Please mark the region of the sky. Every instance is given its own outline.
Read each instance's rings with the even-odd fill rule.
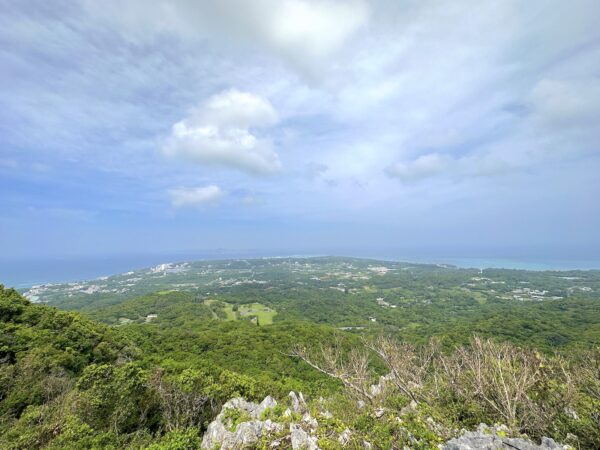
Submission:
[[[461,1],[409,0],[168,0],[0,0],[0,244],[4,258],[15,259],[194,251],[204,249],[254,249],[303,253],[337,253],[421,250],[485,254],[535,251],[546,256],[599,257],[600,241],[600,4],[597,0]]]

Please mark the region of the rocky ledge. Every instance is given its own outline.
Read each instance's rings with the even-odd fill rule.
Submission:
[[[313,418],[301,393],[290,392],[286,406],[279,405],[272,397],[268,396],[259,404],[247,401],[242,398],[235,398],[226,403],[219,414],[209,426],[203,438],[201,449],[206,450],[232,450],[258,448],[305,450],[319,450],[318,440],[319,420],[331,419],[331,414],[323,409]],[[550,438],[543,438],[540,445],[523,438],[507,437],[509,430],[503,425],[491,427],[481,423],[476,431],[463,431],[462,435],[438,446],[442,450],[498,450],[502,449],[513,450],[566,450],[572,448],[560,445]],[[375,449],[371,443],[357,438],[348,428],[336,434],[335,439],[341,448],[362,448],[368,450]],[[408,408],[414,411],[417,405],[412,405]],[[278,417],[278,422],[271,418]],[[403,450],[410,450],[407,446]]]
[[[509,428],[504,426],[490,427],[481,423],[477,430],[472,432],[465,432],[459,437],[451,440],[442,446],[442,450],[473,450],[477,449],[494,450],[508,449],[527,450],[566,450],[571,447],[561,445],[557,443],[552,439],[544,437],[539,445],[532,442],[532,441],[520,438],[510,438],[506,437]]]

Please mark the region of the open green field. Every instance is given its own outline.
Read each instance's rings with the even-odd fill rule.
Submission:
[[[271,309],[260,303],[254,303],[247,305],[241,305],[238,311],[238,315],[243,317],[248,316],[256,316],[258,320],[261,325],[265,325],[272,324],[274,316],[277,314],[275,310]]]
[[[243,305],[235,305],[225,302],[218,302],[224,305],[222,309],[226,316],[226,320],[232,321],[241,319],[247,317],[257,317],[260,325],[268,325],[273,323],[273,318],[278,313],[274,310],[260,303],[255,303]],[[214,304],[218,300],[205,300],[204,303],[210,305]],[[235,306],[239,307],[235,311]]]

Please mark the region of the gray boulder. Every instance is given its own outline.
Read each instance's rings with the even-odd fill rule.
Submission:
[[[262,415],[266,410],[275,408],[277,406],[277,402],[269,395],[261,402],[255,410],[254,412],[255,416],[254,418],[259,419],[260,419]]]
[[[300,427],[294,424],[290,424],[290,433],[292,448],[294,450],[319,450],[317,443],[317,436],[312,436]]]
[[[342,447],[343,447],[347,446],[350,442],[352,436],[352,432],[347,428],[338,436],[338,441]]]
[[[370,388],[370,394],[373,396],[377,396],[381,395],[384,391],[389,382],[394,379],[393,373],[389,373],[389,374],[380,377],[378,383],[379,384],[371,385]]]
[[[268,396],[259,404],[247,401],[242,398],[236,398],[229,401],[224,405],[220,413],[208,427],[202,441],[201,448],[206,450],[210,450],[217,446],[223,450],[234,450],[246,448],[250,448],[260,440],[263,436],[276,433],[283,431],[282,425],[268,420],[262,421],[260,419],[264,411],[277,405],[276,401],[272,397]],[[247,414],[251,420],[245,421],[236,425],[235,430],[231,430],[230,424],[227,418],[227,411],[234,409]]]
[[[297,413],[303,413],[307,411],[307,406],[302,393],[301,392],[297,395],[294,391],[290,391],[288,395],[290,399],[291,408],[292,412]]]
[[[306,412],[308,413],[305,413],[302,419],[302,421],[309,429],[314,430],[318,427],[318,421],[314,418],[312,417],[310,413]]]
[[[499,432],[504,431],[505,427],[489,427],[482,423],[475,432],[466,432],[461,436],[449,441],[440,448],[443,450],[502,450],[506,449],[511,450],[517,449],[522,450],[564,450],[570,447],[564,447],[549,438],[544,437],[539,445],[532,442],[532,441],[520,438],[508,438],[498,434]]]

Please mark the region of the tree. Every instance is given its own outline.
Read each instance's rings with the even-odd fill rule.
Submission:
[[[373,402],[374,396],[370,391],[370,383],[373,379],[373,374],[369,367],[369,357],[367,349],[353,348],[348,352],[344,352],[341,339],[337,335],[331,345],[321,345],[316,348],[309,348],[299,345],[294,346],[290,355],[301,359],[306,363],[318,371],[338,380],[344,385],[350,394],[364,401]]]

